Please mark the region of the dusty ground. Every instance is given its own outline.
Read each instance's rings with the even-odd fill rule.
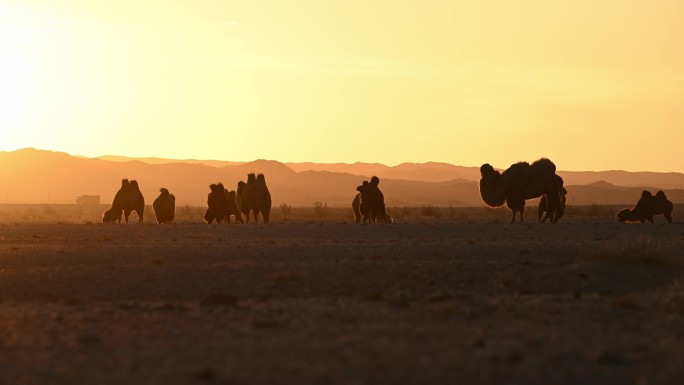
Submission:
[[[299,221],[261,226],[180,224],[176,225],[25,224],[7,223],[0,225],[0,384],[371,384],[674,384],[684,379],[684,224],[633,225],[619,225],[611,219],[570,219],[558,225],[510,225],[497,220],[463,220],[359,226],[341,221]]]

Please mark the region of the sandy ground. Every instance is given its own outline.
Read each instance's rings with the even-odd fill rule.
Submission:
[[[490,220],[359,226],[341,221],[278,223],[267,226],[182,224],[178,225],[0,224],[0,384],[430,384],[674,384],[684,380],[684,224],[665,225],[658,225],[621,225],[609,220],[568,220],[558,225],[508,224]]]

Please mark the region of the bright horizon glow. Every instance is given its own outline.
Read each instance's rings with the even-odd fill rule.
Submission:
[[[434,161],[474,167],[486,162],[502,169],[519,160],[532,161],[543,156],[551,158],[561,170],[684,171],[677,145],[684,142],[684,30],[679,19],[684,12],[684,2],[669,0],[650,3],[633,0],[554,2],[538,0],[473,2],[441,0],[411,1],[310,0],[300,1],[145,1],[93,2],[89,0],[5,0],[0,9],[0,151],[31,147],[94,157],[103,155],[248,161],[261,158],[289,162],[348,163],[360,162],[388,164]]]

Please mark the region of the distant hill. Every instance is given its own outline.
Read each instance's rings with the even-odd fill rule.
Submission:
[[[378,163],[322,163],[305,162],[301,163],[283,163],[295,172],[310,171],[324,171],[350,174],[368,177],[375,175],[381,178],[403,180],[431,182],[444,182],[456,179],[461,179],[478,182],[480,177],[479,167],[458,166],[446,163],[435,162],[417,163],[403,163],[396,166],[388,166]],[[559,170],[558,174],[563,177],[566,185],[584,185],[602,181],[619,186],[630,187],[638,187],[642,185],[654,186],[663,189],[684,189],[684,174],[673,172],[668,173],[648,172],[631,172],[619,170],[605,171],[565,171]],[[191,159],[181,160],[158,158],[134,158],[108,155],[97,158],[119,162],[127,162],[135,160],[150,164],[186,163],[220,167],[244,164],[248,162],[236,162],[209,160],[197,160]],[[508,166],[502,165],[493,165],[501,170]]]
[[[643,190],[648,190],[655,194],[659,188],[645,186],[639,187],[627,187],[617,186],[604,181],[600,181],[586,185],[567,186],[568,194],[568,204],[573,205],[608,204],[625,204],[632,205],[637,202]],[[675,203],[684,203],[684,189],[662,189],[666,194],[669,200]]]
[[[241,165],[248,162],[234,162],[230,161],[208,160],[185,159],[181,160],[177,160],[171,159],[150,157],[138,158],[134,158],[122,156],[110,155],[97,157],[97,159],[118,162],[140,161],[149,164],[167,164],[178,163],[201,164],[214,167],[219,167]]]
[[[356,192],[355,187],[372,175],[379,175],[388,206],[482,206],[478,188],[479,168],[456,166],[444,163],[406,163],[391,167],[379,164],[358,163],[350,164],[283,163],[270,160],[258,160],[251,162],[233,162],[198,160],[176,160],[156,158],[131,158],[112,156],[97,158],[76,157],[65,153],[30,149],[0,153],[0,203],[73,203],[76,197],[82,195],[100,195],[102,203],[109,203],[118,189],[122,178],[137,179],[149,205],[156,197],[161,186],[170,189],[176,196],[178,205],[205,205],[209,184],[221,181],[230,189],[235,189],[239,180],[245,180],[248,172],[264,173],[276,206],[285,203],[296,206],[313,206],[313,202],[320,201],[332,206],[349,206]],[[651,190],[664,189],[674,203],[684,203],[684,181],[682,173],[630,173],[622,171],[599,172],[558,172],[564,177],[569,193],[568,204],[634,204],[643,189]],[[612,182],[619,179],[621,184]]]

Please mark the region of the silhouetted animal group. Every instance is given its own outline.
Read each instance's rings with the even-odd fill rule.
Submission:
[[[493,207],[500,207],[505,203],[512,211],[511,223],[515,223],[517,214],[520,213],[520,221],[524,222],[524,208],[526,200],[540,197],[538,209],[538,222],[543,223],[548,219],[555,224],[565,213],[567,194],[562,178],[556,174],[556,165],[548,159],[542,158],[532,163],[520,162],[512,165],[502,173],[487,164],[481,165],[480,195],[486,204]],[[222,183],[211,184],[207,200],[207,208],[204,218],[207,223],[231,223],[231,217],[235,216],[235,222],[244,223],[242,216],[250,223],[250,212],[256,224],[260,213],[265,224],[270,222],[271,197],[263,174],[249,173],[246,182],[238,181],[237,190],[227,190]],[[392,223],[393,219],[387,212],[383,194],[379,187],[380,179],[375,175],[369,181],[365,181],[356,188],[358,192],[351,203],[356,223]],[[103,223],[120,223],[123,217],[127,224],[132,211],[137,212],[139,224],[143,222],[145,202],[137,181],[133,180],[123,179],[120,188],[114,198],[111,208],[103,212]],[[672,223],[673,205],[662,190],[653,195],[648,191],[643,191],[641,197],[634,207],[620,210],[616,215],[618,222],[654,222],[654,215],[664,215],[668,222]],[[173,222],[175,215],[175,196],[165,188],[161,188],[159,197],[154,200],[153,207],[157,222],[161,224]]]
[[[515,222],[517,213],[520,213],[521,222],[524,222],[524,210],[525,200],[541,197],[538,208],[538,222],[542,223],[549,219],[551,223],[556,223],[565,213],[567,191],[564,187],[563,179],[556,174],[556,165],[548,159],[542,158],[532,163],[520,162],[512,165],[502,173],[496,170],[490,164],[483,164],[480,169],[481,179],[479,184],[481,197],[486,204],[492,207],[501,207],[505,202],[512,211],[511,223]],[[644,191],[640,199],[632,209],[627,208],[619,211],[617,217],[619,222],[643,222],[647,220],[653,224],[655,215],[663,214],[668,222],[672,222],[673,205],[666,197],[664,191],[658,191],[654,197],[649,191]]]
[[[225,222],[230,223],[231,216],[235,216],[235,222],[244,223],[241,214],[245,214],[246,222],[249,223],[251,211],[255,223],[258,223],[258,214],[261,213],[264,223],[268,224],[270,219],[270,212],[272,203],[271,196],[266,184],[264,174],[257,175],[250,173],[248,175],[247,182],[242,181],[238,182],[237,191],[229,191],[225,189],[222,183],[214,184],[210,186],[211,191],[208,196],[208,208],[204,217],[207,223],[220,223]]]
[[[261,213],[264,223],[269,224],[271,204],[271,196],[266,184],[264,174],[257,175],[250,173],[246,182],[240,181],[237,187],[237,191],[228,191],[222,183],[211,184],[207,202],[208,207],[203,218],[208,224],[225,222],[230,223],[231,216],[235,216],[235,222],[243,223],[242,214],[244,214],[247,222],[249,224],[251,211],[255,223],[259,222],[257,216]],[[103,212],[103,223],[120,223],[123,216],[127,224],[131,213],[135,211],[139,219],[139,223],[143,222],[145,203],[144,197],[140,191],[137,181],[133,180],[123,179],[121,187],[115,196],[111,208]],[[175,216],[175,196],[165,188],[161,188],[159,197],[154,200],[153,207],[158,224],[172,223]]]
[[[672,223],[672,218],[673,204],[667,198],[664,192],[659,190],[654,197],[649,191],[644,190],[639,200],[633,208],[626,208],[619,211],[616,215],[618,222],[639,222],[643,223],[647,220],[652,223],[654,223],[654,215],[664,215],[668,223]]]
[[[378,186],[380,182],[378,176],[373,176],[370,181],[363,181],[362,185],[357,187],[358,192],[352,202],[352,208],[355,216],[355,220],[358,225],[362,219],[364,224],[368,222],[373,223],[392,223],[393,219],[387,214],[384,200],[384,196]]]
[[[137,181],[133,180],[123,179],[121,186],[114,198],[111,208],[104,212],[103,217],[103,223],[121,223],[122,213],[127,224],[130,214],[135,210],[139,219],[139,223],[143,222],[145,203],[144,197],[140,191]]]

